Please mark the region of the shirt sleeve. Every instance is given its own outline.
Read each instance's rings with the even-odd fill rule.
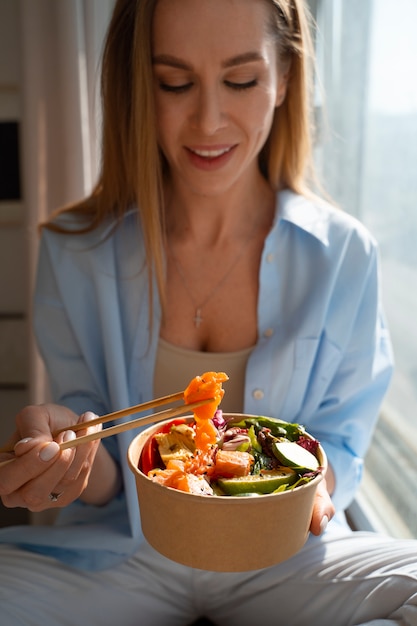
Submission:
[[[304,405],[300,421],[304,419],[308,428],[322,443],[334,472],[336,481],[333,499],[336,509],[345,509],[353,499],[362,477],[364,459],[372,437],[382,402],[390,381],[393,367],[393,359],[389,334],[382,309],[380,296],[377,247],[371,251],[357,303],[345,313],[340,310],[341,304],[329,315],[339,322],[344,320],[345,336],[345,345],[340,349],[341,339],[338,343],[338,356],[335,360],[336,365],[317,407],[310,406],[314,399],[314,391]],[[320,374],[320,369],[316,364],[316,371],[312,371],[312,377],[318,387],[317,378]],[[332,335],[332,324],[330,320],[325,335]],[[345,297],[349,297],[349,285],[345,284]],[[331,343],[331,338],[326,336],[327,343]]]
[[[283,216],[267,240],[261,270],[260,295],[259,342],[249,358],[245,394],[245,413],[274,416],[290,422],[297,422],[321,442],[335,474],[334,504],[338,510],[346,509],[354,497],[361,480],[365,458],[392,374],[393,360],[389,334],[382,307],[378,245],[366,228],[351,216],[328,207],[319,208],[296,197],[288,200],[282,210]]]
[[[79,415],[89,410],[100,416],[110,411],[102,373],[104,359],[101,359],[99,353],[89,358],[96,358],[98,368],[94,371],[88,362],[86,352],[88,345],[81,345],[74,320],[70,318],[64,304],[56,274],[59,267],[59,258],[53,256],[53,248],[47,245],[46,238],[42,237],[38,261],[33,311],[33,322],[35,335],[39,350],[46,367],[52,400],[69,408]],[[95,311],[85,302],[86,309],[83,313],[82,285],[78,285],[80,289],[80,315],[94,323]],[[106,438],[102,442],[117,461],[119,457],[118,445],[115,438]],[[67,287],[76,279],[69,274],[64,278]]]

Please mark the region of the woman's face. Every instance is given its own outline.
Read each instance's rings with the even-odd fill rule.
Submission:
[[[279,69],[276,48],[268,29],[269,12],[271,8],[265,0],[158,0],[154,15],[152,48],[155,96],[159,144],[167,160],[174,184],[202,195],[218,195],[258,174],[258,155],[269,134],[275,109],[285,95],[286,79]]]

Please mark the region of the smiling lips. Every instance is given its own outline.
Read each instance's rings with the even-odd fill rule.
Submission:
[[[196,167],[203,168],[211,167],[209,168],[221,167],[230,157],[236,145],[227,145],[229,146],[207,147],[192,147],[194,148],[188,147],[186,149],[191,161]]]
[[[232,147],[228,147],[215,149],[197,149],[189,148],[189,151],[190,150],[199,156],[206,158],[216,158],[230,151]]]

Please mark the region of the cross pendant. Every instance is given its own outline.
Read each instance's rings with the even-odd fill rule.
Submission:
[[[198,328],[199,328],[201,323],[203,319],[201,315],[201,309],[197,307],[194,319],[195,327]]]

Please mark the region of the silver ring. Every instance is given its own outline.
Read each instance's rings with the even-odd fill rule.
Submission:
[[[62,492],[58,493],[51,492],[49,495],[49,500],[52,502],[57,502],[60,497],[62,494]]]

